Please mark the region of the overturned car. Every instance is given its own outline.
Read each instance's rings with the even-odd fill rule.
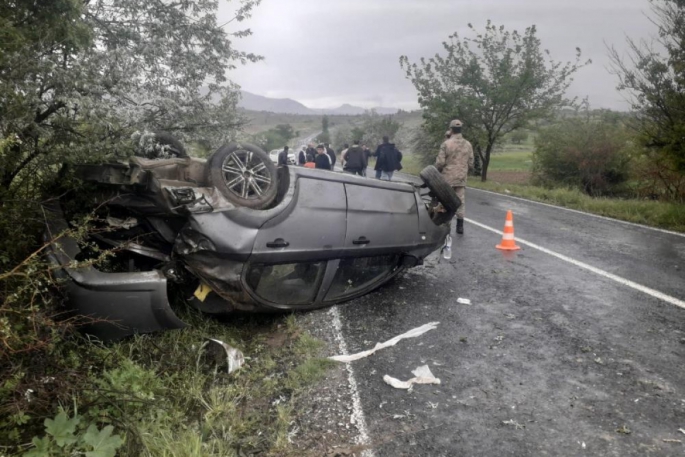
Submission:
[[[206,313],[221,314],[237,311],[262,312],[285,310],[308,310],[347,301],[376,289],[403,270],[421,264],[426,256],[443,246],[449,233],[449,222],[461,202],[433,166],[420,173],[425,185],[375,180],[336,172],[296,167],[276,167],[264,151],[248,144],[232,144],[222,147],[206,160],[186,156],[158,159],[132,157],[129,161],[79,166],[75,174],[84,181],[95,184],[102,228],[89,235],[89,243],[115,251],[119,267],[110,272],[90,266],[73,268],[73,261],[89,257],[88,250],[73,238],[62,238],[54,244],[50,256],[66,280],[69,302],[77,314],[94,318],[83,330],[104,340],[184,326],[170,308],[167,292],[168,283],[174,284],[189,304]],[[51,239],[69,228],[62,204],[52,206],[45,239]]]

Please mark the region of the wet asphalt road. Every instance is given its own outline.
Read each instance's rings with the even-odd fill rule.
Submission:
[[[605,277],[526,246],[516,253],[506,254],[494,248],[502,237],[467,221],[465,236],[454,238],[452,260],[439,262],[436,255],[379,291],[339,307],[349,352],[356,352],[428,322],[440,321],[438,328],[418,338],[404,341],[353,364],[373,452],[377,456],[592,456],[685,455],[685,310]],[[683,237],[471,189],[467,191],[467,219],[502,231],[506,209],[513,210],[517,237],[681,300],[685,300],[685,241]],[[392,389],[381,380],[385,374],[404,380],[412,378],[411,370],[427,363],[442,385],[418,385],[410,392]],[[472,306],[457,304],[458,297],[471,299]]]

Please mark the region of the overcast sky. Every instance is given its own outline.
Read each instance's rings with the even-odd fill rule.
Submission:
[[[239,25],[253,29],[253,36],[235,41],[237,48],[265,56],[264,62],[248,65],[231,72],[230,78],[249,92],[276,98],[292,98],[312,108],[331,108],[347,103],[364,107],[383,106],[411,109],[418,107],[415,90],[399,66],[399,57],[404,54],[414,61],[442,51],[442,43],[454,32],[469,37],[468,22],[481,29],[489,18],[498,25],[522,31],[535,23],[544,48],[549,49],[555,60],[573,60],[576,46],[583,50],[583,59],[591,58],[593,64],[578,71],[569,96],[589,97],[592,108],[628,109],[622,97],[616,90],[616,77],[610,74],[605,42],[625,50],[625,37],[648,38],[654,34],[654,27],[646,16],[649,11],[649,0],[263,0],[250,19]],[[221,3],[219,22],[230,19],[230,7]]]

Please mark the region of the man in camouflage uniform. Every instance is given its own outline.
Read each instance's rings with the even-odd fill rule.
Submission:
[[[469,168],[473,168],[474,164],[474,155],[471,143],[463,138],[462,133],[462,123],[458,120],[452,120],[449,125],[451,136],[442,143],[435,165],[448,183],[455,191],[461,201],[461,205],[457,211],[457,234],[463,234],[463,227],[465,212],[465,189]]]

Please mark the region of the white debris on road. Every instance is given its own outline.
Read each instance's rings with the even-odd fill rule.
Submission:
[[[432,322],[416,328],[395,337],[385,342],[376,344],[375,348],[350,355],[342,355],[329,357],[329,359],[340,362],[350,362],[367,357],[379,350],[396,345],[402,339],[417,337],[427,332],[436,328],[439,322]]]
[[[393,388],[410,390],[414,384],[440,384],[441,380],[435,377],[427,365],[422,365],[411,372],[415,377],[406,381],[401,381],[388,375],[383,376],[383,380]]]
[[[466,305],[470,305],[472,304],[470,299],[464,298],[458,298],[457,301],[457,303]]]

